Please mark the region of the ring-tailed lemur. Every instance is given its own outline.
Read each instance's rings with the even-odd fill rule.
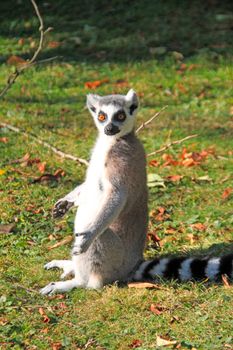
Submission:
[[[198,279],[205,278],[213,281],[224,274],[232,278],[232,270],[233,254],[219,258],[208,258],[202,259],[185,257],[165,258],[143,261],[143,252],[146,239],[148,217],[147,198],[146,160],[143,147],[135,135],[134,129],[136,113],[138,109],[139,102],[135,92],[131,89],[126,96],[120,95],[111,95],[102,97],[90,94],[87,97],[87,106],[95,121],[99,134],[96,144],[93,150],[85,182],[56,203],[53,212],[54,217],[61,217],[73,205],[79,206],[76,214],[74,229],[75,237],[71,260],[55,260],[45,265],[46,269],[57,267],[65,270],[61,276],[63,278],[73,273],[74,279],[51,283],[41,290],[41,294],[50,294],[56,292],[65,292],[75,287],[100,288],[115,281],[130,281],[151,280],[159,276],[177,279],[184,281],[194,278]]]

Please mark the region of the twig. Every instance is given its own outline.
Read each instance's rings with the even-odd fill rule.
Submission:
[[[0,93],[0,98],[2,98],[15,82],[16,80],[23,71],[28,68],[35,64],[36,64],[36,60],[43,47],[44,37],[48,32],[52,30],[51,26],[45,30],[44,31],[44,26],[43,19],[41,16],[40,12],[36,3],[34,0],[30,0],[33,6],[40,24],[39,28],[40,36],[39,43],[37,48],[31,59],[26,62],[26,63],[21,65],[20,67],[16,67],[15,71],[8,77],[6,85]],[[52,59],[47,59],[48,62],[49,61],[56,58],[50,58]],[[45,62],[46,60],[42,60]],[[42,63],[42,62],[43,61],[39,62]]]
[[[155,151],[148,154],[147,153],[147,157],[157,154],[161,153],[168,149],[169,148],[174,145],[183,143],[184,142],[189,139],[191,139],[198,136],[197,134],[193,134],[195,135],[190,135],[182,139],[170,142],[160,149]]]
[[[38,291],[34,289],[30,288],[26,288],[26,287],[18,283],[14,283],[13,286],[15,288],[19,288],[24,290],[28,293],[38,293]]]
[[[154,115],[148,120],[147,121],[142,123],[138,128],[136,131],[136,133],[138,133],[143,129],[156,118],[160,115],[162,111],[166,109],[168,107],[167,105],[165,106],[158,112]]]
[[[17,133],[19,133],[27,137],[29,137],[36,141],[38,143],[51,150],[56,154],[63,158],[69,159],[85,165],[88,166],[88,164],[89,164],[87,160],[80,158],[77,157],[67,153],[62,152],[62,151],[55,147],[51,145],[47,142],[40,139],[35,135],[31,133],[27,133],[27,132],[19,128],[3,122],[0,122],[0,125],[3,127],[8,128],[8,129]]]

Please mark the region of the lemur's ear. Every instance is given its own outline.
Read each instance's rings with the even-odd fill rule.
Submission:
[[[130,89],[126,95],[125,97],[126,103],[127,107],[128,106],[130,114],[132,115],[134,111],[138,108],[139,104],[139,102],[136,92],[132,89]]]
[[[101,97],[97,95],[93,94],[88,94],[87,96],[87,100],[86,102],[87,106],[91,113],[95,113],[97,108],[99,104],[99,101]]]

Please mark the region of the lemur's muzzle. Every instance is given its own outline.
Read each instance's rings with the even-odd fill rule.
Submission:
[[[120,132],[120,129],[115,125],[111,123],[109,123],[104,129],[105,134],[108,135],[114,135]]]

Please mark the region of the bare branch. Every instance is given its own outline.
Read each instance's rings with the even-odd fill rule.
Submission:
[[[3,122],[0,122],[0,126],[8,128],[10,130],[23,135],[31,138],[36,142],[49,149],[62,158],[64,158],[72,160],[84,165],[88,166],[89,164],[87,160],[80,158],[77,157],[67,153],[62,152],[62,151],[55,147],[51,145],[47,142],[40,139],[35,135],[31,133],[27,133],[27,132],[19,128]]]
[[[44,29],[44,23],[37,5],[35,1],[34,0],[30,0],[33,6],[40,24],[39,28],[40,36],[39,43],[37,48],[31,59],[26,61],[26,63],[21,65],[20,67],[16,67],[15,71],[8,77],[6,85],[0,93],[0,98],[2,98],[15,82],[16,80],[23,71],[28,68],[37,63],[36,60],[41,51],[43,47],[45,33],[46,34],[53,29],[50,27],[45,30]],[[50,61],[56,58],[56,57],[48,59],[47,60],[48,61],[49,60]],[[42,60],[45,62],[46,60]]]
[[[195,135],[190,135],[182,139],[170,142],[160,149],[155,151],[148,154],[147,153],[147,157],[151,157],[150,156],[158,154],[163,152],[174,145],[183,143],[184,142],[188,140],[198,136],[197,134],[193,134]]]
[[[147,121],[142,123],[138,128],[136,131],[136,133],[138,133],[143,129],[156,118],[160,115],[162,111],[166,109],[168,107],[167,105],[165,106],[158,112],[154,115],[148,120]]]

